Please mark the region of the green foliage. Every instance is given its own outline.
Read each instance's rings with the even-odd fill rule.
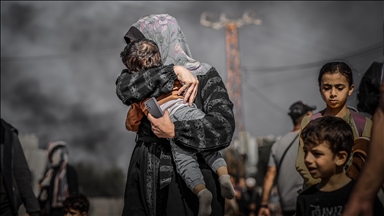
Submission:
[[[89,197],[122,197],[124,193],[125,185],[125,175],[123,171],[119,167],[115,166],[111,167],[107,169],[103,169],[94,165],[90,163],[79,162],[79,163],[73,165],[78,173],[79,183],[80,189],[82,193]]]

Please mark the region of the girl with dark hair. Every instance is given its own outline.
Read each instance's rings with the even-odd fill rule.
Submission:
[[[330,115],[342,118],[352,127],[354,138],[362,137],[364,143],[370,137],[372,121],[360,114],[347,108],[347,100],[349,96],[351,96],[354,90],[352,69],[345,63],[336,61],[327,63],[319,70],[318,83],[320,93],[326,105],[325,109],[310,116],[306,116],[301,123],[301,130],[308,124],[308,122],[319,117]],[[296,163],[296,169],[304,179],[304,188],[319,183],[320,179],[313,178],[310,174],[304,163],[303,142],[301,138]],[[345,170],[349,168],[354,169],[352,165],[352,158],[351,156],[345,167]],[[349,176],[355,178],[357,176]]]

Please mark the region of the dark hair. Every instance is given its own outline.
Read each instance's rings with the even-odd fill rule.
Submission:
[[[129,51],[129,44],[125,46],[123,50],[120,54],[121,59],[123,63],[126,67],[128,67],[127,64],[128,57]]]
[[[316,106],[311,106],[300,100],[301,101],[297,101],[291,105],[289,109],[288,114],[291,118],[292,121],[295,126],[301,123],[302,119],[306,116],[309,111],[312,111],[316,109]]]
[[[353,75],[352,70],[346,63],[342,62],[334,61],[336,62],[331,62],[324,64],[320,70],[320,72],[318,78],[318,84],[321,85],[321,81],[324,74],[327,73],[336,74],[334,73],[339,73],[345,76],[350,86],[353,84]]]
[[[352,129],[350,125],[345,121],[341,118],[333,116],[324,116],[310,121],[307,125],[302,131],[300,136],[303,140],[304,144],[311,144],[318,145],[325,141],[329,144],[331,151],[335,154],[341,151],[347,151],[348,155],[347,159],[351,153],[354,142],[354,138]]]
[[[121,53],[120,56],[122,59],[123,64],[127,67],[130,72],[136,72],[152,68],[157,67],[162,65],[161,57],[159,49],[156,43],[151,40],[145,39],[133,41],[127,45]]]
[[[72,209],[77,210],[81,213],[84,212],[88,213],[90,204],[89,201],[86,196],[85,196],[81,194],[72,194],[71,196],[67,197],[63,203],[65,211],[66,210]]]
[[[366,72],[364,74],[360,82],[357,95],[357,108],[360,112],[364,112],[368,113],[373,116],[375,111],[378,106],[380,99],[380,92],[379,88],[381,84],[382,80],[382,72],[384,69],[384,64],[380,62],[373,62]]]

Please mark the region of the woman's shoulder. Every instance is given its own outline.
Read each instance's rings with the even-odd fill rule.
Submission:
[[[199,78],[202,78],[207,76],[211,76],[215,74],[215,73],[218,74],[217,70],[215,69],[217,68],[212,67],[204,73],[201,73],[197,74],[198,79]]]
[[[206,73],[197,75],[198,80],[200,81],[204,81],[204,80],[206,81],[214,79],[222,80],[222,78],[220,74],[216,69],[217,68],[211,67]]]

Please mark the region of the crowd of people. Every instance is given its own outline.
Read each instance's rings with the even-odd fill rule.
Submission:
[[[123,215],[130,213],[148,215],[159,214],[171,215],[177,212],[199,215],[224,215],[223,189],[217,190],[221,182],[217,181],[218,170],[210,170],[210,176],[204,176],[204,180],[210,179],[211,183],[202,182],[213,197],[210,209],[204,211],[197,199],[193,199],[187,188],[196,192],[182,181],[187,171],[181,172],[175,156],[182,150],[175,150],[174,146],[194,150],[198,168],[203,169],[210,167],[209,162],[203,156],[207,151],[211,152],[228,147],[234,131],[233,105],[229,99],[226,89],[214,67],[193,59],[183,33],[174,18],[166,14],[144,16],[133,24],[125,36],[127,46],[131,46],[144,38],[157,44],[163,64],[151,67],[143,68],[138,72],[129,70],[132,61],[122,57],[123,64],[129,69],[124,69],[116,81],[117,94],[120,100],[128,106],[140,103],[150,97],[156,97],[165,115],[156,119],[141,105],[144,114],[140,115],[140,126],[137,130],[137,144],[131,159],[127,180]],[[291,106],[289,114],[294,124],[293,130],[276,143],[272,149],[266,177],[264,182],[262,196],[255,194],[255,200],[259,199],[259,203],[245,207],[237,202],[227,202],[227,205],[249,210],[241,211],[245,215],[255,214],[270,215],[268,203],[271,190],[276,177],[281,207],[283,215],[305,214],[341,214],[357,178],[366,158],[354,156],[361,154],[365,157],[367,142],[354,140],[370,140],[372,120],[347,107],[347,100],[354,90],[352,70],[346,63],[334,61],[326,64],[319,70],[318,87],[326,107],[318,113],[311,113],[316,108],[299,101]],[[173,116],[183,105],[172,102],[164,101],[164,97],[172,97],[184,102],[197,102],[195,108],[203,110],[199,117],[185,119],[181,118],[175,120]],[[324,194],[320,200],[316,195],[334,191],[345,190],[346,199],[340,199],[338,203],[328,203]],[[326,126],[316,134],[312,131],[307,132],[309,137],[302,134],[312,126],[324,125],[323,120]],[[154,54],[145,54],[139,58],[143,63],[154,62]],[[305,195],[316,197],[316,203],[300,202]],[[381,202],[375,202],[375,214],[383,214]],[[177,202],[170,206],[169,197],[177,198]],[[145,188],[149,183],[141,184],[144,179],[152,184],[150,188]],[[318,205],[316,209],[310,210],[305,206]],[[342,126],[333,128],[334,121],[339,122]],[[160,179],[160,187],[152,182],[156,179]],[[189,70],[178,70],[174,65],[181,66]],[[127,122],[132,121],[132,115],[128,115]],[[345,124],[350,131],[343,131]],[[201,179],[201,175],[195,174],[195,178]],[[188,90],[183,95],[182,87]],[[134,199],[140,194],[141,200]],[[329,130],[337,133],[327,134]],[[248,192],[256,190],[247,188]],[[147,51],[144,47],[141,54]],[[236,192],[235,199],[239,196]],[[237,208],[226,208],[233,210]]]
[[[126,44],[120,55],[124,67],[116,81],[116,93],[121,102],[130,107],[125,120],[127,129],[136,133],[135,145],[128,169],[122,215],[196,215],[200,216],[217,215],[250,216],[291,215],[384,215],[383,201],[377,197],[378,192],[384,189],[384,163],[382,155],[384,151],[384,82],[381,74],[380,103],[375,107],[372,119],[347,106],[347,101],[355,89],[352,70],[347,63],[339,61],[328,62],[320,69],[318,77],[318,88],[325,105],[321,111],[315,113],[316,107],[298,100],[289,107],[288,114],[294,126],[274,144],[270,152],[267,172],[262,185],[257,185],[254,177],[236,178],[228,174],[226,161],[219,151],[228,147],[232,141],[235,125],[233,106],[221,77],[214,67],[193,58],[183,33],[175,18],[167,14],[155,14],[142,17],[130,27],[124,37]],[[50,142],[47,149],[49,165],[44,177],[40,182],[40,192],[37,198],[30,187],[30,176],[27,163],[17,136],[17,130],[2,119],[1,162],[1,215],[17,215],[19,206],[23,203],[29,215],[61,216],[66,215],[84,216],[88,214],[90,204],[87,198],[78,192],[77,173],[68,162],[67,144],[62,141]],[[156,119],[144,104],[151,97],[155,98],[164,114]]]

